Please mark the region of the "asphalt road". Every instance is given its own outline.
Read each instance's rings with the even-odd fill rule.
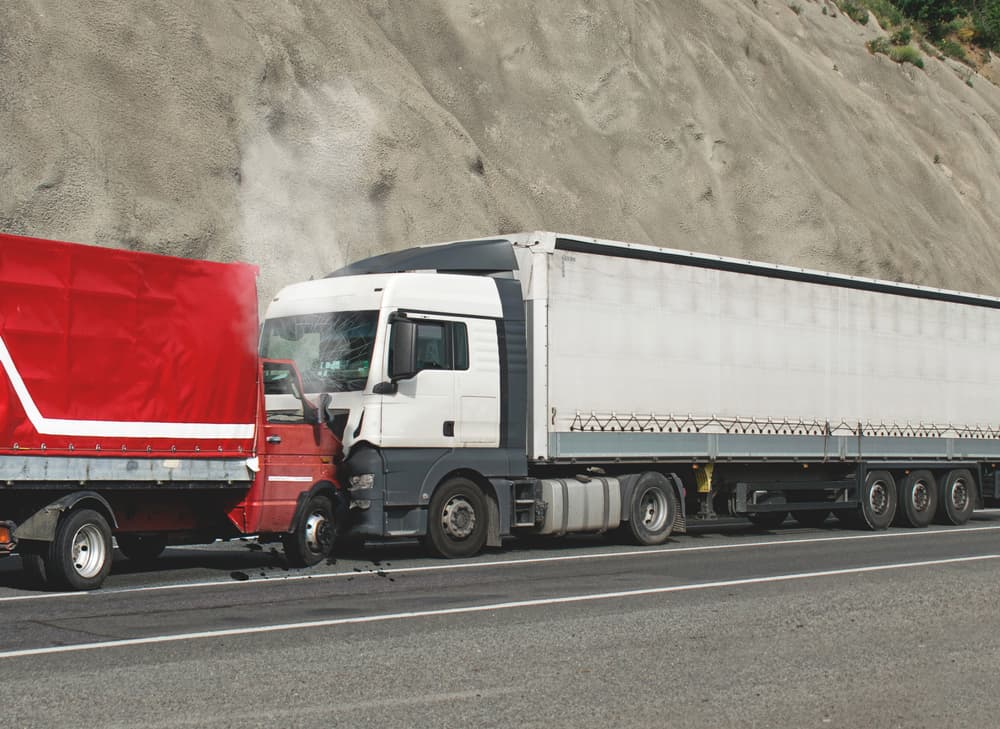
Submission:
[[[870,533],[833,528],[808,530],[789,525],[764,534],[740,526],[700,531],[656,548],[621,547],[597,538],[556,539],[539,548],[515,545],[456,563],[424,559],[415,545],[383,545],[311,570],[287,570],[269,547],[246,543],[170,549],[154,568],[138,569],[120,556],[103,590],[90,593],[43,593],[23,589],[15,557],[0,562],[0,720],[9,727],[594,727],[996,727],[1000,713],[1000,512],[981,512],[966,527]]]

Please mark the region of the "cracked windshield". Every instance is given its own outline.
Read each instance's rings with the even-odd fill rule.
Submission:
[[[378,315],[378,311],[344,311],[312,314],[279,318],[265,321],[261,344],[261,355],[268,358],[294,360],[300,371],[305,392],[363,391],[369,373]]]

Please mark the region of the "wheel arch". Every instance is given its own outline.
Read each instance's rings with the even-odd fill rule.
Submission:
[[[15,539],[45,542],[50,542],[54,540],[58,523],[64,514],[83,507],[91,508],[104,516],[113,532],[119,527],[111,503],[102,495],[94,491],[81,491],[65,495],[41,508],[18,526],[14,532]]]
[[[314,496],[322,494],[329,497],[334,507],[334,514],[337,521],[343,523],[349,508],[346,497],[341,489],[332,481],[324,479],[316,482],[308,491],[303,491],[298,496],[294,513],[287,533],[293,534],[300,528],[305,515],[307,505]]]

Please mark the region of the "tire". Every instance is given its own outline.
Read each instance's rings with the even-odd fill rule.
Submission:
[[[22,570],[29,586],[39,588],[48,586],[48,581],[45,566],[45,561],[49,546],[48,542],[18,541],[18,552],[22,561]]]
[[[887,471],[872,471],[867,474],[864,486],[861,491],[861,503],[858,511],[862,524],[871,530],[876,531],[887,529],[893,521],[897,507],[897,488],[892,474]]]
[[[167,544],[167,538],[165,534],[140,535],[130,534],[119,534],[116,538],[119,550],[131,561],[138,563],[148,563],[153,561],[162,554]]]
[[[926,470],[916,470],[908,474],[897,486],[898,502],[896,521],[900,525],[918,528],[927,527],[934,519],[937,511],[939,498],[939,487],[932,473]]]
[[[112,553],[111,530],[106,518],[98,512],[91,509],[81,508],[63,515],[57,526],[55,537],[49,548],[44,568],[50,585],[71,590],[91,590],[99,588],[109,573],[112,565]]]
[[[802,511],[794,510],[791,513],[792,517],[802,526],[810,528],[818,528],[824,525],[830,515],[830,511],[821,509],[819,510],[806,510]]]
[[[662,544],[668,539],[672,531],[677,509],[673,488],[664,476],[658,473],[651,472],[642,475],[638,478],[632,491],[627,510],[629,518],[627,525],[623,525],[623,534],[627,535],[630,541],[636,544],[646,546]]]
[[[938,494],[939,498],[936,516],[936,521],[943,524],[962,525],[969,521],[975,508],[976,498],[976,483],[971,473],[964,469],[956,469],[948,472],[940,482]]]
[[[336,539],[336,525],[333,506],[329,497],[319,494],[312,497],[308,502],[301,521],[293,533],[281,535],[286,556],[290,564],[297,567],[308,567],[317,564],[330,556]]]
[[[468,478],[456,477],[442,483],[435,491],[429,506],[427,534],[423,541],[425,548],[433,555],[445,558],[457,558],[473,556],[482,550],[486,540],[489,526],[486,500],[478,485]]]
[[[773,529],[779,526],[784,522],[788,515],[788,511],[773,511],[771,512],[764,512],[748,514],[747,518],[755,528],[768,530]]]

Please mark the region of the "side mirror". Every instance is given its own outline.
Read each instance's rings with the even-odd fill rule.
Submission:
[[[417,374],[416,359],[416,323],[402,318],[398,318],[391,324],[390,339],[390,359],[388,365],[388,373],[390,380],[394,382],[411,378]]]
[[[325,392],[320,395],[319,402],[319,414],[318,412],[319,421],[329,426],[332,420],[332,416],[328,409],[332,401],[332,397],[329,393]]]

